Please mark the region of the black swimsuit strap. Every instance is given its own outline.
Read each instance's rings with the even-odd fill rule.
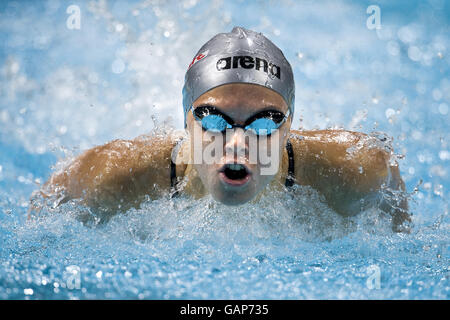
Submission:
[[[288,157],[288,174],[286,178],[285,185],[286,187],[290,187],[294,185],[295,179],[295,172],[294,159],[294,155],[292,145],[289,140],[287,140],[286,149],[287,149]]]
[[[174,188],[176,184],[177,180],[176,173],[176,165],[171,158],[171,163],[170,180],[170,184],[171,188]]]
[[[183,142],[183,138],[177,140],[175,146],[172,150],[171,156],[170,173],[170,178],[171,196],[173,197],[178,195],[177,185],[178,181],[176,173],[176,164],[174,161],[175,159],[175,161],[182,143]]]
[[[292,145],[288,139],[286,146],[288,157],[288,174],[286,178],[285,185],[286,187],[290,187],[294,185],[295,180],[295,176],[294,155]],[[182,139],[177,141],[177,142],[172,152],[171,162],[170,175],[170,182],[171,190],[173,190],[173,196],[179,195],[176,189],[177,182],[176,169],[176,165],[173,161],[176,157],[180,146],[181,146]]]

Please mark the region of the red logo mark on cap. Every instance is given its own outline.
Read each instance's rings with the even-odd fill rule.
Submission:
[[[188,69],[194,64],[204,58],[207,54],[207,52],[203,53],[201,53],[196,56],[189,65]]]

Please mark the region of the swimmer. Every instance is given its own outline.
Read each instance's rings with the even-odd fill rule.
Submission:
[[[216,35],[199,50],[187,69],[183,91],[185,134],[176,133],[145,135],[132,140],[118,140],[87,150],[60,171],[53,174],[37,194],[46,199],[56,199],[55,206],[77,199],[106,218],[134,207],[138,209],[143,200],[160,198],[169,192],[173,197],[182,193],[197,199],[209,194],[217,201],[227,205],[239,205],[259,199],[272,190],[289,191],[295,184],[312,187],[320,193],[330,208],[344,216],[353,216],[370,207],[375,207],[392,216],[392,229],[397,232],[408,232],[411,223],[404,183],[400,176],[398,166],[378,138],[361,133],[341,130],[326,130],[306,131],[290,130],[294,109],[295,88],[292,68],[280,49],[262,34],[236,26],[231,32]],[[268,155],[270,161],[262,161],[261,149]]]

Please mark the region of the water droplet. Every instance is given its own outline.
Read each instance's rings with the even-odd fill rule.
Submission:
[[[442,115],[446,115],[448,112],[448,105],[445,103],[441,103],[439,106],[439,111]]]
[[[124,28],[124,26],[123,25],[119,23],[119,25],[118,23],[115,27],[116,32],[121,32]]]
[[[390,108],[388,108],[387,110],[386,108],[385,114],[386,118],[388,118],[392,117],[396,113],[394,109]]]
[[[112,64],[111,68],[113,73],[118,74],[122,73],[125,69],[125,65],[123,61],[120,59],[116,59]]]
[[[33,289],[29,288],[25,288],[27,289],[24,289],[24,294],[27,295],[33,295],[34,292]]]
[[[411,60],[415,61],[419,61],[422,57],[422,53],[420,49],[416,46],[410,46],[408,49],[408,56]]]

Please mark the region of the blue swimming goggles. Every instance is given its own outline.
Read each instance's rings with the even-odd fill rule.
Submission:
[[[275,110],[265,110],[252,116],[248,119],[246,121],[244,125],[235,124],[233,120],[213,106],[200,106],[194,109],[192,105],[191,108],[195,120],[200,121],[202,126],[203,130],[220,133],[224,133],[227,129],[238,128],[242,128],[247,131],[250,130],[257,135],[270,135],[273,130],[277,129],[289,118],[290,110],[285,114]]]

